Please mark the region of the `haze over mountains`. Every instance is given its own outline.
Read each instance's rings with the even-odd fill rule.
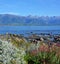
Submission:
[[[45,16],[39,16],[41,17],[37,16],[30,16],[32,15],[26,16],[21,16],[9,14],[0,14],[0,25],[8,25],[12,26],[10,25],[19,26],[17,25],[22,26],[43,26],[50,25],[48,26],[53,25],[60,25],[60,16],[51,16],[53,17]]]

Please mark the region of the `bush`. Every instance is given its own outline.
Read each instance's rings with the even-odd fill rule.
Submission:
[[[45,45],[41,45],[38,50],[34,50],[30,53],[27,53],[25,57],[25,59],[27,62],[27,64],[60,64],[60,57],[58,53],[59,53],[59,49],[58,51],[59,48],[60,49],[60,48],[56,47],[58,46],[52,45],[54,46],[49,47]],[[42,49],[42,50],[41,51],[41,49]]]
[[[60,64],[60,58],[57,57],[55,52],[49,52],[51,53],[43,52],[38,53],[40,54],[35,55],[27,54],[25,57],[26,62],[27,60],[27,64]]]

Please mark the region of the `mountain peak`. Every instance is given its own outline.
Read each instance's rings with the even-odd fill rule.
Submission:
[[[20,25],[25,26],[23,25],[27,26],[26,25],[30,26],[28,25],[32,26],[30,25],[35,26],[48,25],[60,25],[60,16],[51,16],[53,17],[45,16],[31,16],[33,15],[26,16],[22,16],[10,14],[0,14],[0,25],[17,25],[22,26]]]

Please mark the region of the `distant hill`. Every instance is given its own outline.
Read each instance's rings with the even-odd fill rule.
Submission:
[[[36,26],[49,25],[49,26],[52,25],[60,25],[60,16],[55,16],[51,17],[45,16],[39,16],[41,17],[37,16],[30,16],[32,15],[28,16],[20,16],[9,14],[0,14],[0,25],[13,25],[17,26],[15,25],[24,26],[28,26],[26,25],[31,26]]]

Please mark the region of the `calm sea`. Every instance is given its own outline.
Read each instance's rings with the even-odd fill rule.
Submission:
[[[54,34],[60,34],[60,26],[0,26],[0,34],[12,33],[13,34],[22,34],[33,33],[31,32],[36,33],[48,33],[52,32]]]

